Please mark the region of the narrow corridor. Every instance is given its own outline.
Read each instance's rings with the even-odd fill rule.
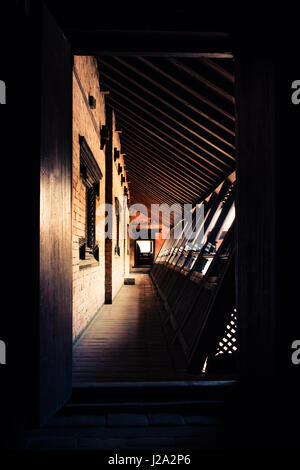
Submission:
[[[130,277],[135,277],[135,285],[124,285],[119,292],[112,305],[104,305],[74,348],[73,353],[73,383],[144,381],[155,381],[192,380],[198,377],[188,374],[184,369],[184,363],[180,351],[168,345],[160,315],[161,303],[157,296],[149,275],[145,270],[141,272],[131,273]]]
[[[21,1],[9,3],[16,7],[4,22],[10,27],[2,42],[8,54],[0,78],[7,91],[7,105],[2,107],[5,163],[16,194],[21,189],[23,210],[19,213],[5,202],[10,245],[24,250],[30,265],[4,288],[14,311],[1,317],[0,343],[3,347],[0,416],[4,438],[0,443],[7,450],[109,450],[108,454],[146,450],[155,455],[182,455],[206,449],[288,449],[299,441],[296,428],[299,397],[297,359],[298,309],[287,309],[298,299],[298,279],[289,275],[289,257],[285,253],[287,224],[292,225],[297,208],[299,183],[293,157],[299,153],[299,90],[297,51],[299,28],[292,26],[289,10],[280,7],[273,15],[243,4],[238,8],[199,5],[184,9],[185,5],[153,8],[152,4],[131,5],[88,1],[77,5],[54,0]],[[294,265],[298,265],[296,243],[290,243]],[[25,286],[26,296],[18,295],[18,283]]]

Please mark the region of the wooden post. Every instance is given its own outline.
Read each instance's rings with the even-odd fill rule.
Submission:
[[[109,138],[106,144],[105,151],[106,160],[105,183],[105,203],[113,205],[113,137],[113,112],[112,107],[106,106],[106,124],[109,130]],[[109,237],[105,239],[105,304],[112,304],[112,268],[113,246],[113,240]]]
[[[40,184],[40,281],[39,360],[40,368],[39,421],[42,425],[70,398],[72,390],[72,217],[71,204],[72,172],[72,58],[70,45],[48,10],[43,6],[41,19],[42,23],[41,76],[41,117]]]
[[[236,197],[237,247],[236,277],[237,281],[237,306],[239,329],[239,377],[243,392],[243,397],[248,404],[266,411],[271,405],[273,379],[276,375],[276,359],[274,355],[276,347],[275,275],[275,198],[274,175],[275,153],[275,126],[274,122],[275,106],[275,73],[273,59],[265,55],[260,56],[257,52],[249,51],[236,55],[236,84],[237,122],[237,193]]]

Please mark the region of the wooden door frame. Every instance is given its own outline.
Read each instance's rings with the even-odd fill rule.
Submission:
[[[247,94],[247,89],[257,94],[257,100],[262,98],[259,92],[260,79],[264,80],[270,91],[261,104],[263,113],[274,108],[272,67],[270,58],[265,60],[256,58],[253,53],[249,59],[248,50],[244,50],[232,42],[230,55],[235,58],[238,65],[237,86],[238,120],[237,181],[236,215],[237,223],[237,259],[236,263],[237,283],[237,309],[240,317],[239,326],[240,348],[240,366],[239,375],[243,380],[246,387],[256,381],[267,377],[263,374],[260,365],[268,363],[273,350],[274,331],[269,333],[265,330],[260,333],[259,354],[255,353],[251,344],[253,340],[253,330],[259,317],[254,314],[257,307],[263,316],[266,309],[268,319],[272,322],[275,317],[274,302],[273,261],[275,246],[272,236],[275,222],[274,205],[275,198],[273,177],[270,185],[269,175],[273,173],[274,143],[274,123],[266,118],[262,124],[268,129],[264,134],[259,127],[247,120],[248,127],[242,124],[249,114],[256,112],[255,103]],[[228,53],[223,50],[228,49],[230,42],[214,38],[210,40],[207,36],[203,45],[199,47],[199,53],[194,52],[192,56],[217,57],[229,57]],[[88,42],[81,47],[76,43],[72,53],[82,55],[106,55],[113,56],[118,54],[114,43],[110,51],[107,39],[107,34],[104,30],[97,38],[100,45],[101,34],[105,39],[106,50],[95,50],[95,43]],[[128,44],[126,55],[156,55],[160,57],[170,55],[164,48],[164,44],[159,45],[161,52],[150,52],[149,47],[151,37],[145,37],[140,45],[140,50],[133,49],[133,42],[128,41],[128,35],[124,34],[125,43]],[[252,246],[251,252],[267,252],[270,262],[256,284],[251,282],[250,271],[245,270],[245,256],[251,264],[253,273],[261,270],[265,263],[265,256],[249,258],[248,246]],[[264,202],[258,211],[253,211],[242,187],[249,187],[250,183],[255,189],[257,198],[261,197]],[[257,172],[262,170],[268,168],[268,172],[260,175],[261,186],[256,185]],[[261,227],[266,230],[261,237],[256,237],[255,227]],[[254,138],[256,151],[249,154],[249,144]],[[268,352],[263,343],[265,334],[267,335],[270,348]],[[261,74],[256,78],[254,71],[260,65]],[[172,55],[183,56],[190,56],[189,53],[182,52],[177,54],[173,52]],[[251,75],[245,73],[250,63]],[[135,47],[137,43],[136,36],[132,35]],[[269,292],[264,291],[267,284],[270,288]],[[148,45],[143,53],[143,43]],[[151,39],[155,42],[155,31]],[[251,286],[246,292],[245,285]],[[254,352],[249,361],[250,351]],[[250,216],[251,224],[250,229],[248,223]],[[265,353],[265,362],[261,359]],[[204,52],[204,47],[211,52]],[[263,327],[267,328],[268,320]],[[246,160],[244,152],[248,155]],[[263,145],[259,146],[262,141]]]

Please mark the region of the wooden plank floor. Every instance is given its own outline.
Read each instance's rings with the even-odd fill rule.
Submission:
[[[124,285],[119,292],[112,305],[104,305],[90,326],[73,349],[73,383],[117,382],[130,381],[157,381],[194,380],[198,377],[187,374],[184,369],[183,362],[179,359],[178,352],[171,350],[167,343],[162,324],[159,311],[161,306],[160,302],[155,293],[149,274],[143,273],[131,273],[129,277],[136,277],[135,285]]]

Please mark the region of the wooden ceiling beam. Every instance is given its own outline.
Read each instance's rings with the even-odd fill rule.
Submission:
[[[171,197],[177,197],[178,190],[170,185],[166,186],[166,181],[162,179],[157,177],[157,172],[153,173],[149,168],[145,169],[143,166],[139,165],[138,160],[131,155],[131,158],[128,158],[126,163],[128,168],[129,174],[134,173],[138,175],[143,175],[146,181],[148,181],[154,187],[159,189],[163,191]],[[185,202],[184,198],[181,198],[183,203]]]
[[[147,159],[146,162],[143,158],[143,154],[139,151],[136,151],[132,146],[128,151],[128,158],[132,158],[139,159],[138,163],[142,162],[142,166],[148,170],[148,166],[155,171],[163,175],[164,178],[170,180],[178,185],[177,187],[182,188],[183,191],[191,194],[194,196],[196,196],[203,192],[203,187],[202,189],[199,185],[196,189],[192,184],[186,183],[183,179],[181,174],[177,172],[178,173],[174,172],[174,173],[167,169],[167,170],[161,165],[155,165],[151,160]]]
[[[166,200],[162,200],[155,194],[151,191],[150,191],[143,185],[138,181],[135,181],[135,192],[137,188],[140,192],[140,196],[141,196],[146,193],[145,192],[152,196],[153,198],[152,202],[151,200],[150,209],[152,204],[156,204],[160,205],[162,204],[166,204]],[[175,202],[176,201],[172,201],[167,203],[170,205],[173,205]],[[143,203],[144,202],[140,202],[141,201],[146,200],[142,197],[140,201],[139,201],[139,203]],[[182,215],[182,210],[181,212],[175,211],[177,214]],[[181,203],[180,206],[182,206]]]
[[[128,152],[126,160],[134,160],[136,167],[141,166],[145,170],[153,174],[153,171],[163,180],[167,182],[174,189],[179,190],[183,193],[195,197],[199,197],[199,192],[195,192],[190,189],[190,187],[185,186],[181,184],[180,179],[181,181],[181,175],[177,173],[177,177],[170,173],[167,173],[161,168],[152,164],[149,160],[146,161],[140,158],[140,155],[131,148]]]
[[[199,181],[196,183],[194,179],[190,179],[185,176],[179,169],[174,169],[174,166],[167,165],[162,158],[152,154],[152,152],[147,149],[140,147],[136,142],[132,143],[132,141],[124,136],[123,135],[122,141],[124,149],[128,149],[129,152],[134,150],[135,154],[140,155],[144,159],[147,164],[151,161],[151,166],[171,175],[172,177],[176,179],[180,178],[181,181],[190,187],[192,192],[196,192],[197,193],[205,188]]]
[[[122,104],[117,100],[114,97],[110,96],[110,101],[120,107],[127,110],[127,116],[128,118],[128,113],[132,114],[135,118],[145,123],[147,127],[151,126],[155,131],[166,137],[159,136],[159,134],[155,133],[149,129],[147,131],[151,133],[162,140],[167,144],[177,150],[179,144],[185,151],[189,152],[197,157],[197,159],[181,151],[182,155],[183,154],[193,162],[203,168],[207,171],[215,176],[218,176],[214,171],[210,169],[206,166],[199,162],[203,161],[215,169],[221,172],[224,170],[206,158],[195,151],[190,147],[184,144],[164,131],[140,116],[135,113],[131,108]],[[220,163],[226,167],[230,168],[230,165],[222,160],[214,156]],[[173,145],[166,138],[177,144],[177,146]],[[212,156],[210,152],[207,151],[205,152]]]
[[[195,167],[189,163],[190,162],[183,159],[179,157],[181,161],[178,161],[178,156],[174,152],[170,152],[171,155],[166,154],[161,152],[157,152],[158,155],[165,155],[166,158],[170,159],[174,155],[174,165],[178,165],[184,169],[188,173],[192,173],[194,176],[194,181],[196,181],[200,184],[204,187],[209,188],[215,179],[210,177],[208,182],[204,177],[203,172],[199,169],[195,172],[186,166],[189,165],[193,168]],[[146,139],[144,139],[139,136],[140,140],[144,140],[146,143],[146,148],[151,146],[155,151],[156,147],[150,144],[148,144],[147,139],[150,141],[151,137],[144,133],[143,132],[143,136],[145,134]],[[132,134],[133,136],[137,134],[133,131],[132,131],[131,127],[124,123],[122,124],[128,135]],[[197,179],[197,178],[202,181],[201,184]],[[180,162],[182,161],[186,164]]]
[[[188,115],[184,113],[179,109],[153,92],[152,90],[146,88],[136,81],[106,61],[101,60],[101,67],[103,65],[116,73],[132,84],[135,88],[139,88],[149,95],[162,103],[173,111],[192,123],[199,128],[205,132],[211,135],[216,139],[233,149],[235,149],[234,145],[221,137],[217,134]],[[177,122],[196,136],[217,150],[222,151],[219,146],[217,146],[207,139],[202,136],[202,135],[195,132],[185,126],[179,121],[175,120]],[[151,103],[147,102],[155,109],[159,109]],[[119,85],[125,88],[120,80]],[[131,90],[129,91],[133,94],[136,94]],[[171,119],[171,115],[167,115],[170,119]],[[100,72],[101,75],[104,72]],[[162,112],[161,108],[159,111]]]
[[[158,118],[154,115],[139,105],[120,93],[116,90],[111,88],[113,92],[120,95],[122,99],[126,101],[137,108],[141,109],[143,113],[147,114],[153,119],[157,121],[162,125],[168,127],[173,132],[179,135],[183,139],[187,141],[200,150],[208,155],[212,158],[220,163],[225,166],[230,167],[230,165],[220,158],[215,155],[192,140],[164,121]],[[145,123],[171,140],[182,147],[187,151],[195,155],[199,158],[218,170],[222,171],[222,169],[216,164],[196,151],[192,148],[181,141],[172,136],[147,120],[137,115],[127,104],[126,108],[127,107],[133,115],[137,117]],[[111,100],[117,102],[120,106],[125,107],[113,97],[111,97]],[[235,158],[223,152],[228,157],[233,160]]]
[[[134,203],[139,204],[144,204],[146,207],[148,211],[149,217],[153,216],[153,209],[151,206],[154,204],[158,204],[158,205],[162,204],[158,201],[154,201],[152,200],[150,201],[145,198],[145,191],[140,189],[137,189],[137,187],[135,187],[135,191],[136,197],[133,197]],[[176,215],[180,218],[182,218],[182,211],[180,212],[176,212]],[[155,212],[157,213],[154,213],[154,217],[158,217],[156,218],[159,219],[159,213]],[[174,217],[172,212],[171,215],[171,222],[173,221],[174,224]],[[158,224],[160,224],[160,220],[157,220]],[[147,200],[147,203],[144,202]]]
[[[203,118],[207,120],[224,131],[233,136],[235,135],[235,132],[230,129],[215,119],[205,113],[194,106],[192,104],[162,85],[149,76],[145,74],[135,67],[132,66],[125,61],[119,57],[115,57],[116,60],[126,66],[137,74],[139,75],[155,86],[171,96],[174,99],[182,103],[186,107],[198,114]]]
[[[186,85],[179,81],[174,77],[155,65],[150,61],[139,55],[138,59],[151,68],[162,75],[166,78],[185,90],[187,92],[191,94],[204,103],[228,119],[234,122],[235,120],[235,116],[225,111],[217,105],[210,100],[205,97]]]
[[[167,188],[159,182],[155,181],[153,181],[153,178],[149,177],[143,170],[139,169],[139,171],[134,165],[134,171],[133,169],[129,167],[130,174],[130,178],[132,178],[132,175],[139,177],[141,175],[143,175],[144,180],[148,182],[153,188],[154,191],[159,191],[163,197],[164,194],[170,198],[177,198],[179,202],[183,204],[187,201],[181,197],[183,196],[178,196],[178,194],[169,188]]]
[[[234,105],[235,103],[235,99],[233,96],[214,84],[195,71],[191,68],[184,64],[179,60],[174,58],[169,58],[168,61],[178,68],[182,70],[190,76],[206,86],[208,88],[223,98],[230,102]]]
[[[132,181],[136,184],[136,183],[140,185],[143,189],[152,194],[153,197],[158,199],[160,203],[165,203],[171,205],[175,203],[182,205],[184,204],[181,201],[173,199],[169,194],[166,195],[165,193],[160,190],[159,190],[152,185],[146,182],[144,178],[142,180],[139,174],[134,173],[131,177]]]
[[[133,199],[139,201],[137,202],[145,203],[140,201],[147,201],[147,205],[149,205],[148,207],[150,208],[153,203],[153,199],[148,199],[150,198],[146,195],[145,191],[141,192],[135,185],[134,190],[134,192],[132,197]],[[158,203],[158,201],[155,202]],[[138,197],[139,199],[136,198]]]
[[[122,135],[122,140],[127,139],[131,145],[135,145],[133,143],[138,142],[143,148],[145,153],[159,161],[166,162],[170,165],[174,164],[174,163],[184,170],[185,174],[187,174],[188,178],[184,178],[189,182],[192,181],[196,186],[200,185],[204,188],[209,188],[211,183],[207,184],[202,180],[198,173],[194,173],[188,166],[188,161],[184,164],[179,161],[170,161],[171,156],[162,151],[159,144],[156,143],[156,146],[151,143],[151,137],[146,140],[137,133],[139,132],[143,132],[136,129],[133,131],[129,126],[124,123],[123,125],[127,132],[129,136],[134,136],[134,139],[126,137],[126,133]],[[157,155],[165,157],[165,159],[158,158]],[[202,183],[198,181],[201,179]],[[171,152],[172,156],[174,154]]]
[[[147,175],[151,176],[155,180],[164,187],[168,186],[168,191],[176,196],[177,196],[177,191],[179,191],[187,198],[196,198],[200,195],[192,193],[187,189],[176,182],[177,185],[175,185],[174,180],[168,176],[164,176],[160,174],[157,169],[153,170],[147,166],[142,165],[138,156],[136,158],[131,150],[131,152],[126,160],[127,167],[130,173],[130,163],[127,162],[133,162],[136,169],[140,168],[141,173]],[[174,193],[175,190],[175,195]]]
[[[112,103],[112,107],[120,114],[124,116],[126,120],[130,120],[136,125],[140,127],[149,134],[149,133],[162,142],[173,149],[180,152],[180,154],[185,156],[189,160],[199,167],[201,167],[204,172],[212,174],[214,177],[218,177],[218,174],[211,170],[191,156],[181,150],[163,137],[149,129],[149,123],[146,121],[146,127],[141,124],[140,121],[145,122],[145,120],[131,111],[128,111],[125,106],[122,105],[117,101],[114,98],[110,97],[110,103]],[[164,134],[161,130],[150,124],[150,125],[161,133]],[[214,179],[209,175],[205,174],[206,178]],[[134,114],[135,118],[130,117],[129,114]],[[120,108],[124,108],[127,112],[122,111]],[[187,147],[183,146],[186,150],[191,151]],[[216,168],[222,173],[224,170]],[[191,152],[194,153],[198,158],[198,154],[195,152]],[[172,140],[176,142],[176,139],[172,139]],[[215,167],[215,165],[211,165]]]
[[[235,81],[234,75],[229,72],[222,67],[218,64],[209,58],[206,58],[202,57],[197,59],[207,67],[213,70],[218,74],[229,81],[229,82],[233,84]]]
[[[145,113],[155,120],[175,133],[199,149],[207,154],[215,160],[221,163],[226,165],[223,160],[191,139],[186,135],[179,131],[175,128],[152,113],[150,112],[140,105],[132,100],[130,98],[114,88],[111,85],[104,81],[103,83],[114,93],[120,96],[124,100],[130,103],[135,107],[141,109],[143,113]],[[182,127],[186,131],[194,135],[200,140],[202,140],[201,137],[186,126],[169,115],[162,110],[156,107],[140,96],[123,85],[121,82],[119,83],[115,80],[106,74],[107,73],[102,72],[102,74],[108,81],[112,81],[120,87],[124,89],[128,92],[132,94],[138,99],[145,103],[149,106],[157,110],[162,116],[166,116],[168,120],[175,122],[178,126]],[[234,157],[226,152],[222,149],[214,145],[213,144],[214,149],[221,153],[230,159],[234,161]],[[210,161],[201,156],[202,159],[213,165]],[[191,152],[195,152],[189,147],[184,146],[184,148],[188,148]]]

